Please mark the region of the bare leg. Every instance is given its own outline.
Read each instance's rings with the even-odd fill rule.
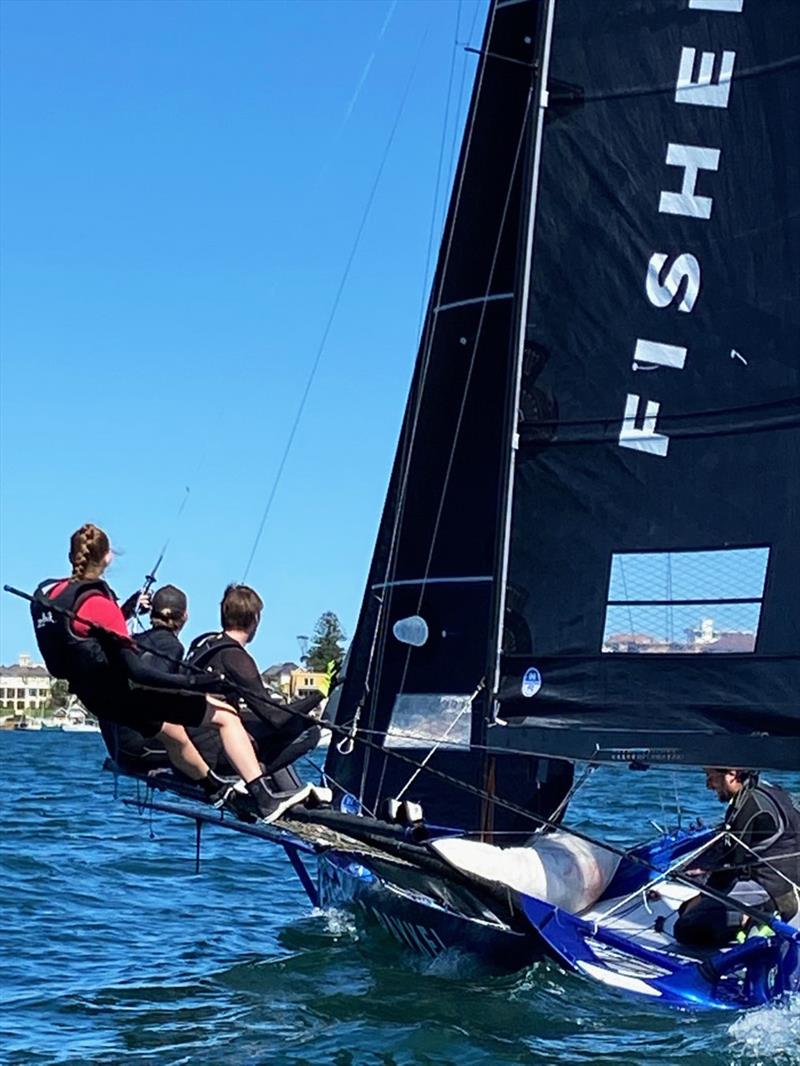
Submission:
[[[262,771],[255,754],[250,738],[237,714],[232,708],[224,710],[225,705],[209,698],[209,709],[203,723],[205,725],[211,725],[218,729],[225,753],[229,761],[246,784],[261,776]]]
[[[210,769],[188,736],[184,727],[176,724],[164,722],[158,736],[164,744],[170,759],[173,765],[191,779],[197,781],[203,780],[208,774]]]

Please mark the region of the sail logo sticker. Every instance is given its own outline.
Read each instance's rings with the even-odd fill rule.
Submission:
[[[528,698],[535,696],[540,690],[542,686],[542,678],[539,670],[534,667],[530,667],[525,673],[522,680],[521,690],[523,697]]]

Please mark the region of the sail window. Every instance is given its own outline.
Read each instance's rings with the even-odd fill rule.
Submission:
[[[656,553],[625,553],[612,556],[602,649],[604,653],[692,654],[697,653],[750,653],[755,650],[770,548],[756,548]]]
[[[472,696],[468,695],[428,694],[401,694],[396,697],[389,730],[386,735],[385,746],[393,748],[429,746],[432,742],[444,747],[461,747],[469,745],[470,737]]]

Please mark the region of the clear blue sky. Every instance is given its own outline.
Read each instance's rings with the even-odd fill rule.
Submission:
[[[40,578],[65,573],[68,534],[87,519],[104,526],[121,552],[108,577],[122,595],[140,584],[170,532],[174,535],[159,577],[184,587],[190,596],[190,634],[215,627],[220,593],[228,581],[240,579],[415,57],[420,62],[308,403],[249,577],[268,605],[254,650],[261,663],[298,658],[296,634],[309,633],[322,610],[334,610],[352,634],[374,539],[415,353],[452,58],[455,64],[444,157],[447,170],[454,130],[462,121],[476,62],[462,47],[480,40],[486,0],[231,0],[224,2],[166,0],[2,0],[1,283],[0,566],[3,581],[31,590]],[[0,599],[0,662],[34,649],[26,607],[4,593]],[[186,485],[192,490],[179,525],[172,528]],[[444,205],[444,189],[438,202],[436,248]]]

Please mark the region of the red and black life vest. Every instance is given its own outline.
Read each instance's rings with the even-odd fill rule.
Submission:
[[[83,638],[72,631],[72,620],[83,602],[91,595],[99,594],[116,602],[116,597],[108,585],[101,579],[70,581],[56,597],[51,598],[47,591],[67,579],[61,578],[44,580],[34,592],[31,612],[37,644],[48,672],[54,677],[67,680],[71,686],[108,665],[108,660],[98,640],[91,634]]]

